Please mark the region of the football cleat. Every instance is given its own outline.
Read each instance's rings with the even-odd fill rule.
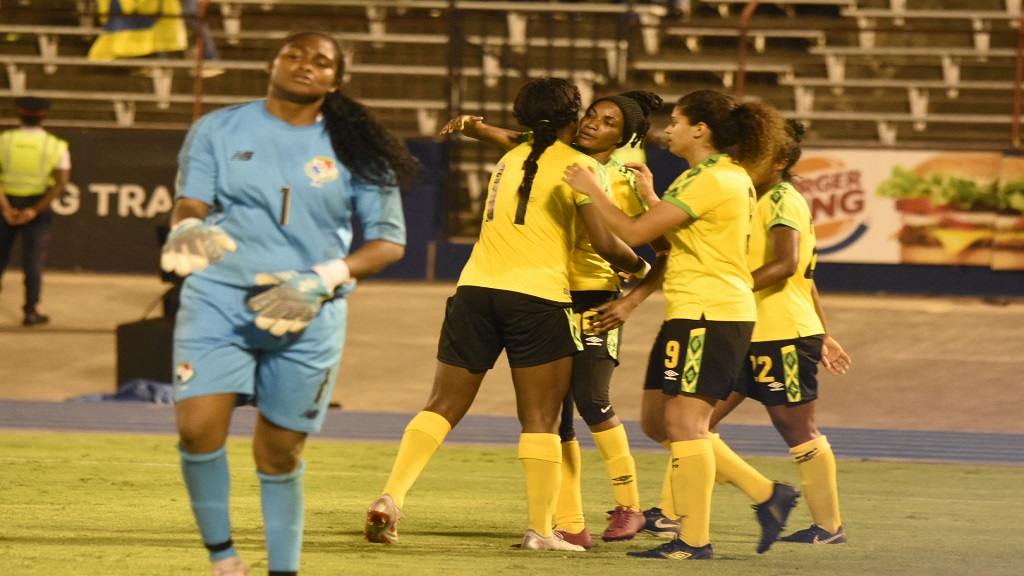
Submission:
[[[395,504],[393,498],[388,494],[384,494],[372,503],[368,510],[364,532],[364,537],[368,542],[390,544],[396,543],[398,539],[397,522],[402,516],[402,512]]]
[[[588,550],[593,548],[594,544],[591,536],[589,532],[586,528],[577,533],[572,533],[565,530],[555,528],[554,533],[559,535],[562,539],[571,544],[574,544]]]
[[[698,560],[713,559],[713,551],[711,543],[698,548],[690,546],[679,538],[675,538],[650,550],[628,552],[627,555],[633,557],[678,560]]]
[[[602,535],[602,539],[607,542],[630,540],[646,525],[646,517],[641,513],[624,506],[617,506],[611,516],[609,525]]]
[[[786,542],[816,544],[840,544],[847,543],[847,536],[844,526],[840,526],[836,533],[831,533],[815,524],[812,524],[809,528],[797,531],[790,535],[779,538],[779,541]]]
[[[762,531],[756,550],[759,554],[766,552],[778,538],[785,526],[789,515],[801,493],[791,486],[778,482],[774,484],[772,496],[764,503],[753,506]]]
[[[581,552],[586,551],[584,547],[566,541],[559,533],[555,532],[550,536],[546,537],[542,536],[533,529],[529,529],[525,534],[522,542],[519,548],[529,550],[552,550]]]
[[[645,524],[641,531],[648,534],[661,538],[677,538],[681,525],[681,520],[677,519],[673,520],[664,515],[659,507],[653,507],[642,512],[645,519]]]

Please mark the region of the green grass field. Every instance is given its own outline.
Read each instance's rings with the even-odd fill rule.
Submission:
[[[444,446],[408,497],[399,545],[371,545],[362,540],[363,513],[385,482],[397,445],[312,439],[307,449],[306,500],[307,520],[302,572],[303,576],[384,574],[415,575],[643,575],[678,574],[743,576],[798,575],[1018,575],[1024,573],[1019,563],[1020,539],[1015,530],[1024,524],[1021,467],[840,461],[841,509],[852,542],[841,546],[777,545],[764,556],[754,552],[758,529],[749,501],[730,485],[715,488],[712,531],[716,561],[687,563],[627,558],[625,551],[650,548],[662,541],[642,534],[630,542],[598,545],[587,553],[525,552],[511,548],[525,530],[524,486],[514,447]],[[3,430],[0,445],[0,576],[27,576],[60,574],[158,576],[206,574],[208,569],[179,472],[173,437]],[[232,470],[235,543],[256,574],[266,572],[257,486],[247,440],[232,440],[228,446]],[[604,511],[611,507],[611,489],[597,452],[584,452],[584,495],[589,527],[596,538],[604,527]],[[655,505],[666,456],[659,453],[636,454],[644,507]],[[796,468],[785,458],[751,458],[750,462],[772,478],[797,484]],[[787,532],[811,524],[803,503],[793,512]]]

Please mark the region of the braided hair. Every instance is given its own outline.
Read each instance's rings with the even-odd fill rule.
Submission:
[[[519,200],[515,223],[524,225],[526,209],[532,187],[538,168],[537,161],[546,149],[556,142],[558,132],[566,126],[578,121],[581,98],[578,88],[569,81],[558,78],[546,78],[528,81],[520,90],[516,97],[513,107],[513,115],[522,125],[533,131],[533,141],[530,152],[522,166],[524,176],[518,190]]]
[[[420,164],[400,139],[385,128],[366,107],[344,94],[339,89],[327,94],[321,109],[326,131],[329,136],[333,150],[340,161],[358,178],[379,186],[409,185],[420,168]],[[340,58],[343,51],[337,39],[327,33],[307,31],[290,34],[281,45],[286,45],[301,37],[314,36],[323,38],[332,43],[338,57],[336,75],[340,79],[344,72],[344,62]]]

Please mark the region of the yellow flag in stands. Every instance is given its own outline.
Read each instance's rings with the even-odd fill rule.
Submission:
[[[97,9],[103,23],[103,32],[94,42],[87,57],[92,60],[108,60],[143,56],[164,52],[184,51],[187,46],[187,39],[180,0],[98,0]]]

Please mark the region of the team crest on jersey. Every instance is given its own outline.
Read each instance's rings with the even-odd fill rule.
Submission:
[[[325,184],[333,181],[337,179],[339,173],[336,161],[330,158],[321,156],[317,156],[305,165],[305,174],[311,178],[311,184],[315,187],[320,188]]]
[[[186,362],[178,365],[175,372],[176,382],[180,385],[182,385],[189,381],[194,375],[194,370],[190,363]]]

